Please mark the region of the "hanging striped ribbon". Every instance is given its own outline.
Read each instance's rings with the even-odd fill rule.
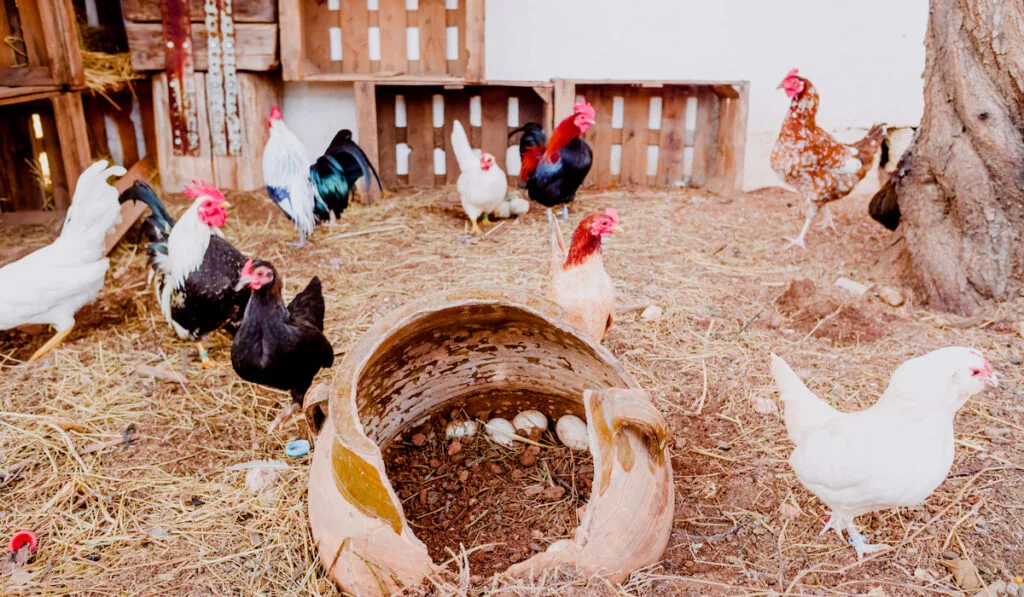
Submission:
[[[232,9],[232,0],[205,0],[205,23],[208,35],[208,47],[207,102],[213,154],[237,156],[242,154],[242,129],[239,109],[238,84],[236,65],[236,50]]]
[[[188,0],[161,0],[162,22],[169,112],[174,154],[181,156],[187,155],[198,156],[200,152],[199,128],[191,33],[191,22]]]

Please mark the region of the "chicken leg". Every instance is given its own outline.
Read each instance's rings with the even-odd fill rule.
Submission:
[[[564,221],[568,221],[568,204],[563,204],[559,217]]]
[[[482,236],[483,232],[478,223],[476,219],[471,219],[472,228],[471,233],[476,236]]]
[[[822,220],[816,227],[821,230],[829,228],[833,231],[837,230],[836,226],[834,221],[828,204],[825,204],[821,209],[823,216]]]
[[[283,409],[271,424],[267,432],[273,432],[287,424],[295,414],[301,411],[302,406],[301,402],[297,402],[293,401],[287,408]]]
[[[850,521],[846,527],[847,532],[849,536],[849,544],[854,547],[858,556],[858,560],[862,560],[864,555],[889,550],[891,546],[884,544],[871,544],[867,543],[865,538],[860,533],[856,526]]]
[[[73,322],[70,327],[58,332],[52,337],[42,346],[29,358],[29,362],[38,360],[47,354],[59,345],[70,333],[74,327]]]
[[[210,358],[207,350],[204,346],[200,340],[197,344],[198,355],[200,359],[201,368],[208,369],[216,367],[216,363]]]
[[[805,236],[812,222],[818,213],[819,207],[813,200],[809,200],[806,213],[807,215],[805,222],[798,237],[794,238],[786,237],[786,240],[790,243],[789,247],[796,246],[806,249],[805,242]]]

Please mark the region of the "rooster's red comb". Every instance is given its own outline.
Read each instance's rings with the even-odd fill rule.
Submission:
[[[574,105],[573,110],[573,114],[580,114],[584,115],[588,119],[593,120],[595,117],[595,111],[591,104],[584,99],[578,103]]]
[[[252,259],[248,259],[244,265],[241,271],[241,277],[252,277],[253,273],[254,266],[254,262]]]
[[[184,194],[189,198],[195,199],[204,196],[223,201],[225,200],[223,193],[212,184],[201,181],[192,180],[192,186],[185,188]]]
[[[270,111],[270,120],[283,120],[283,115],[278,106],[274,105]]]
[[[798,69],[796,68],[792,68],[787,74],[785,78],[787,79],[791,77],[795,77],[798,76]]]
[[[605,211],[606,216],[608,216],[612,221],[614,225],[618,225],[620,220],[616,210],[613,208],[607,208]]]

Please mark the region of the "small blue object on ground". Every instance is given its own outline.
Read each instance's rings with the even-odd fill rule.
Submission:
[[[306,439],[291,440],[286,446],[285,450],[287,455],[290,457],[302,457],[309,453],[311,445]]]

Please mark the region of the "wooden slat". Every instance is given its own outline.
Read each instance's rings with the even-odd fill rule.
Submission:
[[[470,132],[469,113],[469,103],[470,93],[465,90],[453,90],[445,92],[445,120],[444,137],[446,152],[446,179],[448,183],[456,183],[461,172],[451,146],[451,134],[454,121],[458,120],[466,131],[468,136]]]
[[[71,205],[72,181],[68,179],[64,162],[64,156],[61,150],[61,139],[55,116],[52,112],[46,113],[39,109],[43,135],[41,139],[37,139],[31,126],[28,136],[32,145],[33,157],[39,155],[41,151],[45,151],[50,168],[51,193],[53,201],[51,208],[58,210],[65,210]]]
[[[190,183],[192,179],[202,180],[211,182],[215,180],[211,155],[210,139],[207,119],[205,89],[205,76],[201,73],[195,73],[196,94],[200,142],[200,156],[174,156],[167,94],[166,75],[162,74],[153,77],[153,101],[156,130],[158,162],[162,187],[167,192],[175,193],[182,192],[186,184]]]
[[[446,45],[446,15],[445,0],[419,0],[419,27],[421,76],[442,76],[447,74]]]
[[[134,123],[131,118],[131,98],[127,97],[120,107],[120,110],[114,109],[110,110],[110,115],[114,121],[117,130],[123,157],[122,165],[130,166],[136,163],[140,158],[140,153],[138,145]]]
[[[332,60],[329,27],[340,25],[340,12],[330,10],[327,0],[299,0],[302,8],[301,21],[300,45],[303,59],[301,68],[306,76],[313,73],[328,74],[342,74],[344,69],[343,61]]]
[[[259,190],[264,187],[262,172],[262,153],[269,136],[269,129],[266,125],[266,119],[272,106],[280,103],[279,87],[275,80],[269,76],[246,73],[240,73],[236,76],[239,87],[239,106],[242,119],[243,149],[241,156],[211,156],[215,183],[218,187],[243,191]]]
[[[60,84],[76,87],[84,85],[84,72],[79,42],[79,33],[72,0],[37,0],[40,12],[46,18],[42,18],[42,28],[50,65],[55,81]],[[23,7],[33,2],[18,4]]]
[[[90,94],[83,97],[84,109],[89,132],[91,151],[92,155],[102,157],[111,155],[107,137],[105,122],[105,114],[110,105],[107,100]]]
[[[235,40],[238,47],[237,56],[237,70],[259,72],[271,70],[277,65],[277,24],[265,24],[240,23],[235,26]],[[164,70],[165,65],[162,28],[159,23],[128,23],[125,28],[131,50],[133,68],[138,71]],[[205,71],[208,67],[207,42],[208,35],[205,26],[198,24],[191,29],[192,33],[194,65],[196,71]]]
[[[157,151],[156,128],[154,119],[152,86],[144,83],[135,86],[134,90],[139,107],[139,111],[145,145],[145,155],[151,157],[156,160]]]
[[[342,31],[342,71],[349,73],[369,73],[371,69],[368,46],[369,13],[366,0],[340,0],[340,24]]]
[[[280,49],[282,73],[284,81],[301,81],[306,73],[304,66],[306,59],[303,52],[304,37],[303,33],[304,15],[303,2],[299,0],[278,0],[281,10],[279,23],[280,37]],[[137,0],[147,4],[150,0]]]
[[[53,68],[50,52],[57,54],[63,53],[63,49],[58,46],[49,47],[50,39],[57,45],[58,29],[53,22],[53,17],[50,13],[57,7],[51,0],[44,0],[45,8],[41,6],[39,2],[17,2],[17,14],[18,26],[11,28],[16,40],[16,46],[27,55],[20,58],[26,61],[28,67],[45,67],[50,73],[52,82],[60,83]],[[45,21],[41,15],[47,15]],[[65,60],[58,57],[58,61]]]
[[[277,2],[262,0],[232,0],[232,7],[233,20],[240,23],[272,23],[277,21]],[[159,3],[152,0],[121,0],[121,8],[124,19],[131,21],[148,21],[157,22],[161,21],[160,7]],[[190,0],[189,5],[191,17],[198,22],[205,20],[204,0]],[[283,6],[282,15],[286,14]]]
[[[612,107],[614,92],[613,88],[609,87],[604,89],[594,88],[585,89],[585,97],[595,109],[595,123],[585,135],[585,140],[590,144],[593,154],[592,166],[585,184],[602,187],[610,185],[613,180],[610,165],[610,161],[613,130],[612,129]]]
[[[72,193],[74,189],[74,184],[80,175],[91,163],[90,147],[88,141],[88,128],[86,122],[80,94],[76,93],[64,93],[51,99],[53,106],[56,129],[59,137],[62,165]],[[55,209],[63,209],[67,206],[57,203],[55,195]]]
[[[504,89],[493,87],[484,87],[480,90],[482,114],[482,149],[495,156],[496,163],[504,170],[506,166],[506,150],[508,146],[507,124],[508,114],[508,92]]]
[[[484,50],[485,20],[485,0],[459,0],[460,4],[465,4],[465,54],[466,58],[465,77],[468,82],[477,82],[485,80],[485,54]]]
[[[691,178],[692,186],[704,187],[713,171],[719,112],[719,98],[712,90],[702,89],[698,93],[698,101],[695,136],[695,140]]]
[[[0,70],[0,85],[12,87],[35,87],[52,85],[55,81],[50,67],[40,66],[35,67],[17,67]]]
[[[448,61],[448,74],[452,76],[461,78],[465,75],[468,52],[466,48],[466,0],[457,0],[457,5],[455,10],[451,11],[447,11],[447,26],[453,26],[457,28],[458,59]]]
[[[561,79],[553,79],[554,97],[554,117],[553,126],[555,126],[565,118],[572,114],[572,108],[575,103],[576,93],[576,85],[571,80]]]
[[[646,161],[647,151],[646,144],[649,114],[649,90],[635,87],[631,87],[625,90],[624,103],[623,138],[622,142],[620,184],[646,184]]]
[[[719,123],[715,157],[714,177],[708,182],[707,187],[709,191],[727,195],[733,194],[742,190],[742,184],[746,138],[749,89],[745,83],[740,88],[737,99],[720,99]]]
[[[377,119],[376,124],[377,128],[379,149],[378,150],[379,160],[377,164],[381,179],[385,187],[392,190],[399,186],[396,164],[396,153],[397,133],[395,125],[395,101],[396,93],[394,89],[377,88]]]
[[[406,15],[405,0],[379,0],[380,37],[381,53],[380,70],[384,73],[406,73],[408,69],[406,42]]]
[[[671,187],[678,181],[682,180],[684,176],[684,153],[686,137],[686,105],[688,97],[683,89],[678,87],[664,87],[662,94],[662,115],[659,148],[659,164],[655,184],[660,187]]]
[[[121,222],[105,236],[105,254],[109,254],[112,249],[143,214],[147,209],[146,203],[138,201],[128,201],[121,205]],[[138,161],[128,170],[126,174],[113,183],[119,194],[123,192],[137,180],[148,181],[156,172],[153,157],[148,157]]]
[[[407,142],[411,150],[409,158],[409,183],[413,186],[429,187],[433,186],[434,176],[434,160],[433,156],[434,138],[432,111],[432,94],[425,90],[417,89],[406,92],[407,132]]]
[[[0,213],[0,226],[8,227],[21,226],[42,225],[46,226],[55,225],[61,222],[66,215],[66,211],[54,211],[28,210],[26,211],[20,211]]]
[[[357,142],[375,166],[379,163],[379,152],[377,124],[376,91],[373,82],[356,82],[354,87],[357,127]],[[360,183],[366,196],[367,203],[372,204],[380,197],[380,190],[375,181],[363,178]]]
[[[14,49],[14,44],[1,43],[0,46],[0,68],[7,69],[19,63],[19,58]],[[4,7],[0,7],[0,39],[7,39],[13,36],[10,22],[8,18],[8,10],[5,3]]]

